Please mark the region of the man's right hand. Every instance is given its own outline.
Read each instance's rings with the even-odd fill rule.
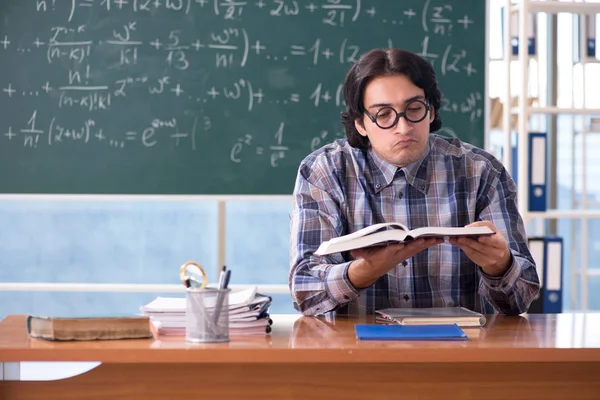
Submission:
[[[359,249],[353,250],[351,253],[356,260],[350,264],[348,271],[348,278],[355,288],[360,289],[368,287],[374,283],[377,279],[403,261],[432,246],[443,243],[443,239],[429,238],[421,238],[410,242],[405,243]]]

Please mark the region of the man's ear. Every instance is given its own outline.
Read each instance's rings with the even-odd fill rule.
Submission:
[[[361,136],[367,137],[367,133],[364,127],[363,122],[356,118],[354,122],[356,130],[358,131]]]
[[[432,107],[430,107],[430,123],[432,123],[434,121],[435,117],[435,109]]]

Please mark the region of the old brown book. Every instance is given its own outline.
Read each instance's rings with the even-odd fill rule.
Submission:
[[[145,316],[119,317],[56,317],[28,316],[27,321],[27,329],[30,337],[48,340],[67,341],[108,340],[123,339],[152,338],[149,318]]]

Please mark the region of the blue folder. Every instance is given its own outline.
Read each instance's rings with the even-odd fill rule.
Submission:
[[[398,325],[366,324],[356,324],[355,329],[356,337],[361,340],[434,340],[457,341],[466,341],[468,338],[464,331],[456,324],[424,325]]]

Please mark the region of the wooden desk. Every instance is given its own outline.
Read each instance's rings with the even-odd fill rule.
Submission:
[[[600,399],[600,314],[561,314],[557,315],[531,315],[524,317],[489,316],[486,328],[465,330],[470,337],[468,342],[360,342],[354,336],[354,323],[374,322],[372,317],[357,319],[338,318],[334,321],[309,317],[273,316],[274,329],[270,337],[232,338],[231,342],[219,344],[189,344],[182,339],[81,342],[52,342],[30,339],[26,333],[24,316],[9,316],[0,323],[0,362],[43,361],[100,361],[101,365],[87,373],[63,380],[34,382],[22,381],[0,381],[1,400],[48,399],[75,400],[96,398],[141,399],[291,399],[451,399]]]

